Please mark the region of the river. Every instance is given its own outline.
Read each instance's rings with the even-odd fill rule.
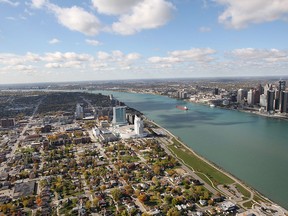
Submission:
[[[103,94],[113,94],[114,97],[132,107],[142,112],[149,118],[168,130],[178,137],[195,151],[224,169],[243,181],[248,185],[256,189],[265,196],[287,209],[288,209],[288,126],[288,121],[267,118],[252,114],[216,108],[211,108],[207,106],[181,101],[167,97],[155,95],[127,93],[103,91]],[[187,106],[190,110],[186,111],[179,110],[175,106],[177,105]]]

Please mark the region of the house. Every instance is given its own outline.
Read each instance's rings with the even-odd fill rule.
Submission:
[[[29,196],[34,194],[36,190],[36,182],[34,181],[29,181],[31,182],[27,182],[16,184],[15,184],[13,196],[13,198],[17,198],[16,199],[23,196]]]
[[[203,206],[206,206],[207,204],[207,200],[199,200],[199,204]]]
[[[237,207],[234,203],[230,201],[225,201],[227,202],[223,202],[220,206],[223,211],[233,211],[237,209]]]

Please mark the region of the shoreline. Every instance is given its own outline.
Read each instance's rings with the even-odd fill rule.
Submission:
[[[283,120],[288,121],[288,116],[285,116],[275,115],[275,112],[273,115],[264,113],[261,113],[256,111],[241,109],[235,109],[226,107],[216,106],[214,107],[216,108],[228,110],[241,112],[251,114],[260,116],[272,119]],[[197,104],[205,106],[209,106],[209,104],[205,103],[192,101],[188,99],[182,99],[171,97],[167,95],[163,95],[151,92],[142,92],[132,91],[128,91],[122,90],[124,91],[118,91],[118,92],[142,94],[153,95],[163,96],[171,98],[176,99],[190,103],[195,104]],[[109,91],[113,91],[115,90],[111,90]]]
[[[253,199],[255,196],[259,196],[262,200],[265,200],[266,204],[277,206],[279,208],[284,212],[282,213],[288,214],[288,210],[281,206],[258,191],[254,188],[250,186],[246,183],[232,174],[225,170],[221,167],[214,163],[210,161],[193,150],[192,148],[182,141],[168,130],[160,125],[149,119],[144,115],[146,120],[150,123],[153,124],[163,130],[170,136],[175,139],[178,143],[180,143],[182,147],[189,151],[193,154],[199,159],[210,166],[215,169],[222,174],[227,176],[228,177],[236,183],[243,187],[251,194],[252,200],[253,200],[260,205],[262,203],[257,202]],[[243,204],[250,201],[244,201],[242,204]],[[188,167],[190,170],[192,169]],[[246,209],[250,209],[252,208],[248,208]],[[191,170],[194,172],[196,171]]]

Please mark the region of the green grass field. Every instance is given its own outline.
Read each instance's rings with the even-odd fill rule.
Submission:
[[[182,159],[186,164],[192,167],[196,172],[200,172],[205,174],[213,181],[214,185],[223,184],[231,184],[235,182],[230,178],[207,163],[199,158],[197,156],[187,149],[173,146],[168,146],[171,152],[175,154],[178,158]],[[206,180],[208,184],[211,184],[211,182],[204,178],[203,180]],[[176,146],[179,146],[178,142]]]
[[[242,195],[246,198],[249,198],[251,194],[250,192],[240,185],[238,184],[236,184],[236,187],[238,191],[242,194],[244,194]]]

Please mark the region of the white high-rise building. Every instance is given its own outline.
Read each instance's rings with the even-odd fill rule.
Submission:
[[[239,89],[237,92],[237,102],[239,103],[243,103],[245,98],[247,97],[247,91],[243,89]]]
[[[267,95],[263,94],[261,94],[260,97],[260,106],[262,107],[266,107],[267,105]]]
[[[247,101],[249,105],[254,105],[254,97],[255,99],[254,94],[254,90],[252,89],[250,89],[247,96]]]
[[[142,135],[143,133],[144,126],[143,121],[144,120],[140,120],[142,119],[136,115],[135,117],[134,124],[134,130],[136,135]]]
[[[76,110],[75,115],[76,119],[83,119],[84,115],[83,107],[79,104],[76,105]]]

